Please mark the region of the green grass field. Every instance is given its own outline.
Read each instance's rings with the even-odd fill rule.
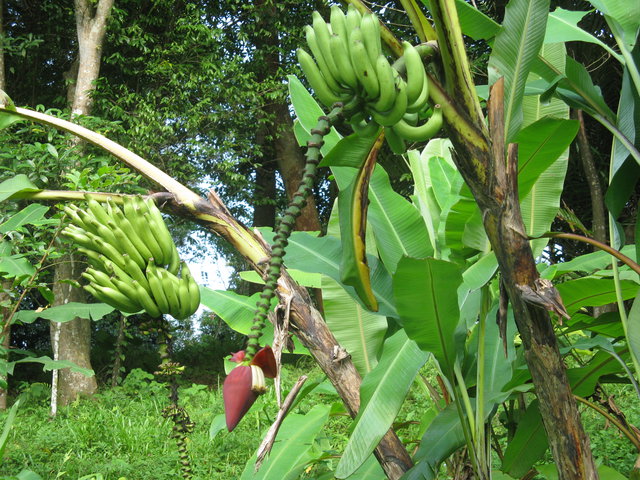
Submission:
[[[24,390],[18,414],[10,435],[0,470],[0,478],[13,479],[24,469],[32,470],[45,479],[78,479],[88,475],[101,474],[103,480],[159,480],[180,478],[180,469],[175,441],[171,437],[171,422],[162,417],[162,409],[169,403],[165,385],[150,380],[151,375],[135,369],[120,387],[105,390],[94,397],[82,399],[60,410],[55,419],[49,416],[48,387],[38,383]],[[210,439],[211,421],[224,410],[219,386],[193,385],[180,388],[180,402],[187,410],[196,425],[188,444],[195,479],[239,479],[247,461],[254,453],[277,410],[273,388],[259,399],[234,432],[220,431]],[[598,415],[587,410],[583,415],[597,459],[627,475],[637,455],[630,443]],[[305,468],[304,478],[334,478],[330,473],[335,466],[348,437],[349,421],[336,404],[335,413],[316,440],[318,461]],[[418,425],[424,411],[430,404],[423,389],[415,384],[399,417],[406,422],[399,431],[410,451],[417,445]],[[634,393],[627,387],[610,388],[619,405],[626,411],[629,421],[637,425],[640,420],[640,410]],[[339,404],[339,400],[326,383],[294,407],[294,413],[304,413],[318,403]],[[309,381],[322,378],[320,370],[284,366],[283,385],[290,386],[303,373],[309,375]],[[0,417],[2,424],[7,416],[4,412]]]

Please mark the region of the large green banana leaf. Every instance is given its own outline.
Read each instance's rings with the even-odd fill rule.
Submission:
[[[615,284],[613,279],[600,279],[586,277],[573,280],[567,281],[557,285],[556,287],[562,298],[567,312],[571,315],[577,312],[583,307],[588,307],[605,305],[616,301],[616,297]],[[635,297],[640,287],[636,282],[627,280],[621,282],[621,295],[624,300],[630,299]]]
[[[347,478],[367,460],[380,440],[391,426],[417,373],[429,356],[419,349],[415,343],[407,337],[404,330],[399,330],[385,342],[380,360],[376,368],[364,377],[361,387],[361,407],[355,422],[355,427],[339,463],[335,474],[337,478]]]
[[[539,174],[529,189],[528,193],[520,198],[522,215],[527,234],[537,236],[546,232],[555,218],[560,206],[560,199],[564,184],[564,180],[568,163],[568,149],[558,155],[556,160]],[[549,103],[543,104],[539,95],[525,97],[523,104],[523,118],[525,127],[533,124],[546,116],[565,119],[569,117],[569,110],[565,103],[553,98]],[[540,56],[560,71],[564,72],[565,49],[563,44],[549,44],[543,46],[540,51]],[[531,242],[534,255],[539,255],[548,242],[547,238]],[[528,81],[535,81],[539,78],[537,74],[531,73]],[[538,137],[539,143],[544,143],[545,137]],[[531,180],[527,178],[527,183],[531,185]],[[557,149],[553,154],[557,154]]]
[[[351,356],[354,363],[361,375],[365,375],[375,367],[378,362],[377,358],[383,343],[385,334],[387,330],[387,317],[372,313],[363,307],[356,301],[335,281],[329,277],[323,275],[322,282],[322,295],[325,321],[342,347],[344,347]]]
[[[315,406],[305,415],[293,413],[288,414],[280,428],[274,447],[257,472],[255,470],[256,454],[247,463],[240,480],[257,480],[261,479],[270,480],[276,479],[291,480],[297,479],[303,471],[308,462],[312,458],[309,452],[315,439],[327,421],[331,406],[320,404]]]
[[[463,281],[459,267],[452,263],[431,258],[421,260],[405,257],[399,263],[396,273],[393,278],[393,291],[400,320],[409,338],[415,341],[422,350],[432,353],[445,371],[452,371],[457,355],[455,333],[460,317],[457,289]]]
[[[576,41],[592,43],[598,45],[607,51],[613,57],[619,61],[624,62],[623,57],[606,44],[596,37],[579,27],[578,24],[589,11],[570,11],[559,7],[549,14],[544,43],[561,43],[571,41]]]
[[[543,43],[549,9],[549,0],[511,0],[505,10],[505,15],[501,30],[497,34],[489,61],[489,69],[490,85],[496,82],[500,77],[504,77],[505,127],[505,139],[507,143],[512,142],[522,125],[522,100],[524,95],[525,85],[532,63],[536,58]]]

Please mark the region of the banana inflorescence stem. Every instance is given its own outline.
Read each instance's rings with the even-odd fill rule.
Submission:
[[[311,130],[311,137],[307,142],[306,160],[301,182],[284,214],[279,218],[276,226],[274,239],[271,251],[271,256],[266,271],[266,277],[264,286],[258,302],[252,325],[247,347],[245,361],[250,361],[259,349],[259,340],[264,330],[271,301],[275,295],[278,280],[280,276],[283,260],[290,235],[296,220],[306,203],[306,199],[312,190],[321,154],[320,150],[324,142],[323,137],[329,133],[331,127],[342,114],[343,108],[342,103],[335,103],[329,115],[319,117],[316,128]]]

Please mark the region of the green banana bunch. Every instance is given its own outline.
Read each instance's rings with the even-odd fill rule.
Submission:
[[[387,141],[394,152],[400,154],[406,151],[405,141],[416,142],[427,141],[441,129],[443,117],[439,106],[431,107],[429,103],[429,80],[419,52],[409,42],[403,42],[406,71],[405,77],[389,63],[382,50],[379,20],[375,14],[369,13],[361,14],[351,3],[345,15],[337,5],[331,8],[330,21],[326,23],[317,11],[313,11],[312,24],[305,27],[306,40],[311,54],[299,47],[297,55],[301,68],[319,100],[329,108],[336,102],[344,103],[344,112],[355,132],[361,135],[372,135],[384,126]]]
[[[124,196],[122,209],[109,198],[104,206],[88,194],[84,196],[87,202],[86,211],[73,204],[64,208],[72,223],[61,232],[80,246],[79,251],[85,255],[92,266],[82,276],[90,282],[84,288],[99,300],[125,312],[136,312],[144,309],[153,317],[169,314],[178,319],[183,319],[191,315],[198,309],[200,302],[199,288],[186,264],[180,260],[176,247],[159,210],[151,199],[144,200],[136,196]]]

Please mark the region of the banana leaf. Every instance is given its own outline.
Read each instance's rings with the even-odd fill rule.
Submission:
[[[385,341],[381,357],[377,367],[364,377],[361,387],[361,408],[354,422],[355,426],[335,473],[337,478],[347,478],[367,460],[381,439],[391,426],[417,373],[429,356],[419,349],[415,343],[407,337],[404,330],[400,330]]]
[[[548,442],[540,414],[537,400],[534,400],[527,408],[525,413],[519,420],[515,435],[507,445],[502,462],[501,470],[515,478],[519,478],[525,475],[533,465],[537,461],[542,457],[548,448]]]
[[[525,85],[532,63],[536,59],[544,38],[549,8],[549,0],[512,0],[506,7],[502,28],[496,36],[493,49],[489,61],[489,83],[493,84],[499,77],[504,77],[505,81],[505,139],[507,144],[513,141],[522,124],[522,100],[524,95]]]
[[[367,214],[369,203],[368,196],[371,177],[376,166],[377,155],[384,137],[375,135],[373,144],[365,151],[356,176],[348,187],[340,190],[338,197],[339,216],[342,245],[342,257],[340,267],[342,283],[353,287],[361,300],[368,309],[374,311],[378,311],[378,303],[371,289],[370,270],[367,262],[366,241]]]
[[[568,313],[572,315],[584,307],[588,307],[605,305],[616,301],[615,283],[613,279],[599,279],[587,277],[564,282],[556,286],[563,300]],[[623,299],[627,300],[635,297],[640,287],[636,282],[626,280],[621,282],[621,294]]]
[[[321,273],[330,277],[340,283],[340,272],[341,244],[340,239],[331,236],[317,237],[305,232],[292,232],[284,261],[286,266],[307,272]],[[379,303],[379,314],[387,316],[397,317],[393,297],[390,277],[384,265],[376,258],[369,254],[368,263],[372,272],[372,289]],[[341,285],[356,300],[361,301],[352,286]],[[267,241],[271,241],[274,233],[267,229],[261,229],[261,233]]]
[[[297,479],[304,469],[311,457],[309,453],[314,441],[328,420],[330,405],[316,405],[305,415],[293,413],[288,414],[280,428],[274,447],[257,472],[254,471],[256,457],[255,453],[247,463],[240,480],[278,479],[289,480]]]
[[[385,334],[388,326],[386,317],[372,313],[363,307],[356,301],[335,281],[329,277],[323,275],[322,284],[322,295],[325,320],[331,331],[336,337],[340,345],[348,351],[359,373],[364,375],[373,369],[378,362],[377,358],[383,344]]]
[[[443,370],[451,371],[457,356],[455,333],[460,317],[457,289],[463,281],[459,267],[452,263],[431,258],[421,260],[405,257],[399,262],[397,271],[393,278],[393,292],[401,322],[409,338],[415,341],[422,350],[432,353],[440,364]]]
[[[615,58],[620,62],[624,62],[623,57],[606,44],[596,37],[579,27],[578,24],[589,11],[570,11],[559,7],[549,14],[544,43],[558,43],[572,41],[577,41],[591,43],[598,45],[607,51],[611,56]]]

